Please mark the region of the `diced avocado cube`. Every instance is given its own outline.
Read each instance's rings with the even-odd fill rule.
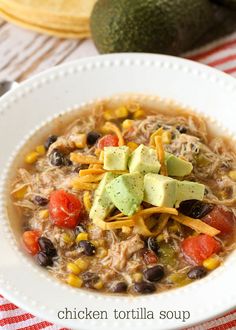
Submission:
[[[143,175],[137,172],[134,173],[121,175],[115,179],[106,186],[106,190],[108,194],[110,199],[117,208],[125,215],[130,216],[134,214],[138,210],[143,199]]]
[[[127,170],[128,166],[128,161],[130,154],[130,150],[127,146],[123,146],[121,147],[105,147],[104,150],[104,169],[109,170]]]
[[[113,209],[114,205],[110,199],[106,191],[106,185],[108,184],[117,177],[117,175],[110,173],[106,173],[100,183],[94,194],[94,199],[92,207],[90,211],[89,217],[93,220],[104,220],[107,216]]]
[[[158,206],[173,207],[176,201],[177,180],[173,179],[169,177],[151,173],[144,175],[144,201],[156,206]]]
[[[194,199],[199,200],[203,200],[205,189],[205,185],[196,182],[184,181],[178,181],[177,187],[176,200],[176,206],[177,208],[182,201]]]
[[[191,163],[180,158],[175,156],[175,155],[169,153],[165,153],[166,164],[167,164],[168,175],[172,176],[176,176],[183,177],[190,174],[192,172],[193,166]]]
[[[153,149],[143,145],[140,145],[131,155],[128,166],[129,166],[129,170],[131,173],[135,172],[139,172],[143,174],[150,173],[159,173],[160,168],[160,164],[157,158],[156,151]]]

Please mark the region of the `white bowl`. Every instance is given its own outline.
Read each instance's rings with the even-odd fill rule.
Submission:
[[[48,118],[67,109],[98,98],[102,98],[125,92],[151,94],[174,100],[216,119],[226,128],[226,133],[236,135],[235,119],[236,115],[236,80],[211,68],[186,60],[168,56],[141,54],[115,54],[81,60],[54,68],[27,81],[0,99],[0,144],[1,148],[0,169],[1,176],[0,201],[0,291],[11,301],[32,313],[60,325],[82,330],[119,328],[128,329],[175,329],[192,325],[221,314],[235,307],[236,303],[236,252],[232,253],[221,267],[205,278],[190,285],[163,293],[137,297],[111,296],[71,288],[55,280],[46,271],[39,268],[24,252],[21,248],[18,232],[19,224],[10,224],[6,211],[7,180],[14,170],[11,166],[16,153],[32,132]],[[95,320],[62,320],[58,318],[58,312],[66,307],[70,310],[83,310],[86,306],[90,311],[107,311],[109,319]],[[146,320],[136,319],[114,320],[113,310],[126,311],[144,307],[154,313],[155,319]],[[163,319],[159,317],[161,311],[190,311],[190,318],[184,321],[180,319]]]

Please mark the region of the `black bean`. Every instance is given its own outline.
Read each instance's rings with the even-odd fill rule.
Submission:
[[[54,149],[49,156],[50,163],[54,166],[63,166],[65,163],[65,155],[57,149]]]
[[[117,293],[119,293],[126,292],[128,287],[127,283],[123,282],[118,282],[114,284],[111,288],[112,292]]]
[[[96,274],[92,272],[87,272],[83,274],[81,275],[83,276],[81,276],[83,280],[84,284],[87,288],[92,288],[94,284],[98,282],[99,278],[100,277]]]
[[[91,133],[90,131],[87,135],[87,143],[89,146],[93,146],[101,136],[102,135],[97,132],[93,131]]]
[[[149,282],[143,281],[141,282],[135,283],[134,286],[135,291],[139,293],[145,294],[152,293],[156,291],[156,288],[154,284]]]
[[[47,140],[46,140],[44,145],[46,150],[48,150],[51,145],[55,142],[56,142],[58,138],[56,135],[53,135],[49,136]]]
[[[40,237],[38,241],[41,251],[45,253],[47,256],[52,257],[56,256],[57,254],[57,252],[53,244],[48,238],[44,237]]]
[[[79,242],[79,247],[83,249],[83,253],[88,256],[92,256],[96,253],[96,249],[94,245],[89,241],[85,240],[83,240]]]
[[[191,279],[200,279],[206,276],[207,275],[207,271],[204,267],[200,266],[195,266],[197,267],[193,267],[187,274],[187,276]]]
[[[155,238],[153,237],[149,237],[147,243],[148,249],[153,250],[151,251],[155,252],[157,255],[160,248]]]
[[[85,226],[81,225],[78,225],[75,229],[75,234],[77,235],[83,232],[86,232],[86,230]]]
[[[35,196],[34,200],[35,204],[40,205],[38,206],[43,206],[47,205],[49,201],[48,200],[48,199],[38,195],[36,196]]]
[[[175,128],[182,134],[188,133],[187,132],[187,128],[186,127],[182,125],[179,125]]]
[[[164,276],[165,274],[163,266],[159,265],[158,265],[151,268],[146,269],[144,272],[144,276],[148,281],[153,282],[157,282],[161,280]]]
[[[64,158],[64,166],[72,166],[73,165],[72,161],[68,158]]]
[[[189,200],[187,201],[181,202],[179,209],[180,212],[183,213],[183,214],[196,219],[200,219],[202,218],[213,210],[213,204],[209,204],[196,200]]]
[[[41,266],[44,267],[51,266],[53,265],[53,261],[51,257],[46,255],[44,252],[39,252],[36,256],[37,263]]]

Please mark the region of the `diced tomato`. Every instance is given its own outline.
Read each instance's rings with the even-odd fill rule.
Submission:
[[[50,218],[56,226],[61,227],[73,229],[78,225],[80,216],[81,208],[81,203],[79,199],[74,195],[67,192],[63,190],[58,190],[51,193],[49,205],[49,210]]]
[[[98,149],[99,149],[103,150],[104,148],[105,147],[114,146],[114,147],[119,145],[119,141],[117,136],[115,135],[107,134],[109,135],[106,135],[100,139],[99,138],[98,145]]]
[[[35,255],[39,252],[39,247],[38,240],[40,236],[39,232],[37,231],[25,231],[23,234],[22,238],[26,249],[30,254]]]
[[[219,252],[221,248],[221,244],[214,238],[208,235],[202,234],[201,234],[197,236],[192,236],[185,239],[182,243],[182,250],[186,259],[190,264],[197,265],[201,265],[205,259],[209,258],[212,254],[217,253]]]
[[[145,264],[149,265],[150,264],[156,264],[158,260],[157,256],[156,256],[155,252],[151,251],[152,250],[148,250],[144,252],[143,256]]]
[[[221,234],[228,234],[233,232],[234,226],[236,223],[234,214],[230,211],[225,210],[224,208],[219,206],[215,206],[213,210],[208,214],[206,216],[202,218],[202,222],[203,221],[209,225],[221,231]]]

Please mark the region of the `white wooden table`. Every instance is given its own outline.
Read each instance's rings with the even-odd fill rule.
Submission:
[[[80,58],[96,55],[97,51],[94,45],[90,39],[84,40],[67,40],[51,37],[26,30],[8,23],[0,19],[0,80],[15,80],[19,82],[33,75],[53,66]]]
[[[0,80],[15,80],[19,82],[33,75],[53,66],[70,61],[89,56],[97,55],[98,53],[91,39],[83,40],[68,40],[55,38],[29,31],[5,22],[0,17]],[[230,74],[236,77],[236,31],[235,33],[213,42],[200,49],[188,54],[187,57],[211,66]]]

